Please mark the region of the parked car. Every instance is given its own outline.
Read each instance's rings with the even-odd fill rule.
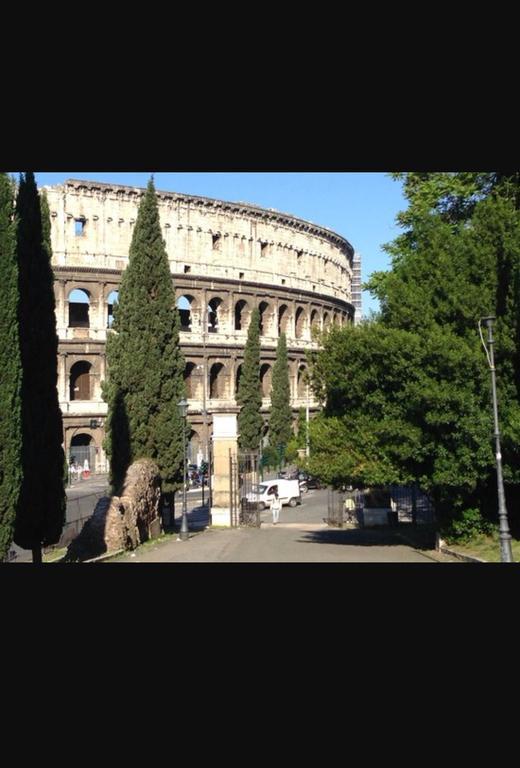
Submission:
[[[299,476],[300,483],[305,485],[307,489],[321,489],[322,485],[321,481],[316,477],[313,476],[306,473],[300,473]]]
[[[301,504],[301,498],[299,484],[296,480],[276,479],[266,481],[253,488],[251,492],[247,494],[246,500],[251,503],[257,502],[260,510],[262,510],[270,507],[273,498],[275,486],[278,490],[279,496],[282,505],[288,505],[294,508],[297,504]]]

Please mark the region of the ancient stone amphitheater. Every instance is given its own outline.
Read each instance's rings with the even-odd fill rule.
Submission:
[[[190,460],[196,463],[206,452],[214,413],[236,411],[235,399],[251,310],[258,305],[261,315],[261,375],[265,421],[269,415],[271,375],[279,332],[287,333],[292,403],[295,419],[299,408],[318,409],[305,383],[306,351],[316,345],[310,336],[313,325],[321,329],[350,322],[355,315],[352,300],[353,249],[347,240],[327,228],[272,209],[170,192],[157,192],[161,223],[182,322],[181,342],[186,358],[186,379],[191,429]],[[127,264],[131,238],[143,189],[70,179],[60,186],[45,187],[51,212],[53,257],[59,342],[59,394],[64,423],[66,452],[79,462],[88,459],[91,470],[104,470],[107,461],[102,446],[107,408],[101,397],[101,382],[106,376],[105,343],[121,276]]]

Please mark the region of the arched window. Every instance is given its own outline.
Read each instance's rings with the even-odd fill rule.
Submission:
[[[311,318],[310,322],[311,326],[311,330],[314,329],[318,329],[319,331],[319,315],[317,310],[313,310],[311,313]]]
[[[195,390],[194,383],[192,377],[194,371],[196,367],[196,364],[192,362],[187,362],[185,367],[184,374],[184,379],[186,391],[186,397],[191,399],[195,397]]]
[[[220,399],[225,396],[224,389],[224,379],[225,371],[223,363],[216,363],[211,366],[210,373],[210,399]]]
[[[282,305],[278,311],[278,335],[281,335],[281,333],[287,334],[287,328],[289,316],[289,311],[287,305]]]
[[[219,315],[218,310],[222,302],[221,298],[215,297],[209,302],[208,309],[208,332],[213,333],[218,332],[219,320]]]
[[[118,301],[119,293],[115,290],[108,295],[107,300],[108,312],[107,323],[107,327],[111,329],[113,322],[113,307]]]
[[[90,297],[87,291],[80,289],[75,289],[70,292],[68,299],[69,303],[69,327],[74,328],[89,328],[89,311]]]
[[[236,303],[235,308],[235,330],[246,330],[246,324],[250,314],[249,311],[249,306],[246,300],[241,300]]]
[[[71,367],[70,376],[70,400],[91,400],[91,395],[90,378],[91,364],[86,361],[78,361]]]
[[[200,437],[197,431],[191,430],[190,432],[188,445],[187,450],[188,463],[193,464],[198,464],[197,458],[200,451]]]
[[[307,391],[307,385],[308,381],[307,378],[307,369],[305,365],[300,365],[298,369],[297,386],[297,397],[301,399],[306,397]]]
[[[305,313],[303,307],[298,307],[296,312],[295,319],[295,337],[299,339],[303,338],[303,334],[305,318]]]
[[[266,363],[261,366],[260,371],[260,378],[262,394],[262,397],[266,398],[270,397],[271,392],[272,380],[272,369],[270,365]]]
[[[235,378],[235,396],[238,395],[239,385],[242,374],[243,367],[241,363],[237,368]]]
[[[259,304],[260,322],[260,335],[264,336],[268,334],[269,329],[267,326],[267,312],[270,306],[267,302],[264,301]]]
[[[192,328],[192,306],[194,299],[194,297],[187,295],[183,295],[178,298],[176,303],[180,316],[180,330],[184,332],[191,332]]]

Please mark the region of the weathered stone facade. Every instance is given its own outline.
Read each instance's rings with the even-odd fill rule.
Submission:
[[[176,193],[157,192],[161,223],[182,321],[181,343],[187,360],[186,375],[192,436],[190,448],[192,462],[204,454],[211,431],[212,414],[233,409],[251,309],[260,307],[262,321],[261,351],[262,359],[263,413],[268,417],[271,374],[280,330],[287,335],[293,410],[296,416],[298,408],[307,405],[308,394],[304,380],[306,350],[315,347],[310,330],[353,321],[354,311],[352,300],[353,248],[344,238],[325,228],[275,210]],[[101,397],[101,382],[106,376],[105,343],[110,321],[110,305],[128,261],[129,247],[143,189],[71,179],[60,186],[46,187],[50,210],[59,342],[59,390],[67,451],[74,437],[92,445],[98,470],[106,464],[102,443],[107,408]],[[82,290],[83,303],[78,304],[71,291]],[[310,410],[315,411],[318,404],[310,399]]]

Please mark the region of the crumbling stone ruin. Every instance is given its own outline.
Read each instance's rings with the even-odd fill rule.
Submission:
[[[161,529],[160,518],[161,482],[157,465],[150,459],[139,459],[128,468],[121,496],[105,497],[99,501],[91,518],[87,520],[80,533],[69,546],[64,561],[71,562],[92,559],[112,551],[135,549],[138,545],[147,540],[158,536]]]

